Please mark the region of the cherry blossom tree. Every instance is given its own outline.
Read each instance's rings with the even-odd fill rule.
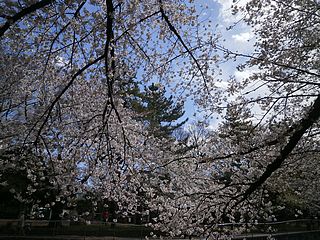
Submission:
[[[253,109],[258,105],[261,110],[261,117],[255,117],[259,120],[253,125],[253,129],[263,126],[269,128],[270,133],[268,137],[270,140],[265,140],[264,146],[272,146],[278,149],[275,156],[269,160],[265,167],[264,171],[246,191],[245,196],[249,195],[262,185],[274,174],[278,171],[283,171],[282,175],[286,176],[286,171],[298,170],[290,165],[299,161],[300,171],[304,172],[312,178],[312,171],[302,171],[306,164],[311,164],[318,169],[318,165],[312,158],[318,158],[318,138],[318,131],[320,102],[318,85],[319,77],[319,36],[318,27],[319,16],[318,12],[319,6],[319,1],[268,1],[267,4],[260,1],[250,1],[242,10],[248,14],[245,20],[254,30],[257,36],[256,49],[256,54],[249,56],[228,52],[232,57],[244,57],[248,59],[247,65],[240,66],[240,70],[247,66],[259,68],[250,78],[239,84],[242,89],[238,90],[243,96],[239,99],[240,105]],[[298,159],[309,159],[310,163],[303,163]],[[253,92],[261,91],[254,97]]]
[[[12,158],[1,158],[1,168],[18,167],[25,170],[30,181],[28,191],[35,192],[39,190],[39,181],[47,181],[58,190],[55,201],[46,203],[51,207],[60,202],[73,205],[77,194],[89,192],[99,193],[103,198],[116,202],[122,215],[134,212],[142,199],[151,211],[159,213],[151,225],[173,236],[190,235],[202,235],[213,238],[238,233],[253,226],[256,221],[273,220],[276,208],[270,200],[270,192],[284,193],[289,191],[304,198],[315,207],[319,203],[316,182],[319,176],[319,125],[320,105],[319,88],[319,2],[314,0],[267,1],[251,0],[245,6],[234,4],[234,13],[242,12],[246,23],[251,26],[256,37],[255,52],[251,55],[231,51],[218,43],[218,38],[202,25],[193,1],[127,1],[121,0],[63,1],[43,0],[38,2],[22,1],[1,3],[1,53],[1,116],[0,155],[6,156],[14,149]],[[125,108],[123,84],[136,79],[145,83],[160,82],[178,96],[190,96],[209,115],[219,112],[224,120],[216,131],[205,131],[205,136],[195,135],[188,151],[181,152],[178,143],[164,147],[166,141],[150,136],[132,109]],[[242,80],[230,79],[226,92],[218,88],[213,66],[222,55],[225,60],[245,59],[246,63],[238,66],[239,71],[251,70],[251,77]],[[31,152],[33,157],[17,166],[17,161]],[[232,228],[222,227],[219,223],[243,223]]]
[[[211,97],[204,95],[198,100],[207,111],[211,108],[210,114],[222,109],[224,120],[217,132],[203,144],[201,157],[192,158],[168,167],[172,175],[167,184],[163,184],[163,195],[157,197],[154,203],[165,202],[160,207],[166,209],[159,217],[159,228],[161,222],[172,235],[187,234],[208,234],[208,236],[218,236],[224,231],[231,231],[227,228],[221,229],[217,223],[227,222],[234,223],[244,223],[237,229],[233,229],[233,233],[252,227],[256,221],[275,220],[274,214],[279,206],[273,206],[269,195],[273,193],[282,194],[290,192],[307,203],[313,209],[319,201],[317,186],[314,180],[318,179],[319,135],[320,100],[319,95],[319,1],[265,1],[253,0],[243,6],[233,5],[234,13],[240,12],[244,13],[244,21],[251,26],[256,37],[255,50],[252,55],[232,51],[218,44],[216,46],[217,51],[221,51],[228,60],[243,60],[247,62],[238,66],[239,71],[251,70],[252,74],[249,78],[239,80],[232,78],[228,83],[228,90],[224,92],[218,91]],[[223,99],[227,99],[231,97],[227,104]]]
[[[276,220],[275,214],[281,206],[273,206],[270,196],[275,193],[284,196],[288,191],[314,209],[318,206],[319,198],[315,179],[318,179],[319,139],[319,91],[318,87],[319,73],[319,49],[318,15],[319,1],[267,1],[249,1],[245,7],[234,6],[235,13],[239,11],[245,13],[244,19],[253,29],[256,35],[255,53],[251,55],[235,52],[217,44],[215,48],[225,54],[226,59],[246,59],[246,63],[239,66],[237,70],[244,71],[248,69],[252,72],[250,77],[243,80],[231,79],[226,92],[217,91],[216,94],[198,96],[198,101],[207,111],[210,107],[213,114],[216,110],[223,109],[224,120],[217,132],[213,132],[211,137],[206,136],[200,150],[201,154],[186,153],[183,160],[165,166],[164,172],[170,177],[163,179],[157,177],[151,180],[160,186],[162,194],[155,190],[150,205],[155,209],[161,209],[162,213],[157,219],[156,228],[162,228],[174,235],[188,234],[203,235],[214,237],[230,232],[230,228],[223,228],[217,223],[244,223],[240,225],[234,225],[231,232],[235,234],[253,226],[256,221]],[[229,96],[233,96],[228,103],[224,102]]]
[[[1,68],[3,73],[1,77],[1,130],[1,157],[1,169],[21,168],[31,181],[27,188],[31,192],[39,191],[39,181],[48,182],[57,189],[56,201],[48,200],[46,206],[52,207],[61,202],[73,205],[77,195],[89,191],[102,193],[102,198],[126,203],[128,210],[134,210],[137,205],[135,197],[146,172],[172,159],[170,147],[164,152],[164,141],[150,137],[142,123],[136,120],[135,112],[125,107],[123,94],[130,94],[122,91],[124,84],[135,79],[145,83],[151,82],[157,79],[167,85],[171,85],[173,91],[188,91],[187,87],[192,81],[209,90],[209,77],[207,73],[206,57],[211,46],[212,37],[201,38],[201,29],[193,1],[186,3],[182,1],[75,1],[50,1],[44,0],[39,2],[21,1],[6,1],[1,4]],[[23,155],[34,156],[17,164]],[[178,74],[186,76],[185,81],[178,82]],[[189,34],[198,30],[198,35]],[[6,178],[0,180],[6,184]]]

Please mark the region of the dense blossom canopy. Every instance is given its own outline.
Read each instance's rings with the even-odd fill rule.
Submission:
[[[151,226],[175,236],[186,234],[214,237],[230,230],[220,228],[218,223],[247,223],[233,230],[233,235],[258,221],[275,220],[275,212],[281,207],[272,202],[272,194],[293,195],[303,199],[311,207],[319,207],[319,118],[320,114],[319,73],[319,1],[313,0],[266,1],[252,0],[245,5],[233,5],[234,14],[240,13],[244,15],[242,20],[252,28],[256,38],[254,54],[250,55],[232,51],[223,46],[210,23],[202,21],[196,1],[159,0],[149,1],[125,0],[7,1],[1,2],[0,91],[0,153],[1,185],[7,185],[6,170],[19,169],[26,174],[28,181],[27,192],[12,191],[20,201],[32,201],[33,193],[43,191],[44,185],[55,190],[55,198],[40,202],[50,207],[62,201],[72,205],[78,194],[93,193],[104,199],[117,202],[121,214],[133,213],[143,203],[148,211],[157,212]],[[186,99],[191,98],[206,115],[220,114],[223,120],[215,131],[192,131],[183,143],[153,136],[148,131],[137,112],[126,106],[124,99],[131,97],[128,82],[138,81],[148,85],[158,81],[172,93],[178,107]],[[216,63],[240,59],[247,61],[237,67],[241,72],[249,69],[252,74],[246,79],[218,79]],[[228,86],[226,90],[218,87],[222,81]],[[181,152],[184,143],[187,147]]]

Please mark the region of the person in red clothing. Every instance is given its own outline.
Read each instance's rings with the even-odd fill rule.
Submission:
[[[108,220],[109,214],[107,210],[106,210],[102,213],[102,217],[104,222],[108,222]]]

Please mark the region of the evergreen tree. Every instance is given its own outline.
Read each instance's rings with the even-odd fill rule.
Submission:
[[[173,131],[177,129],[187,122],[188,118],[179,123],[173,123],[177,120],[182,117],[185,112],[183,109],[183,103],[174,103],[173,96],[167,97],[165,95],[165,88],[158,84],[153,83],[151,86],[145,87],[143,92],[139,91],[138,92],[136,87],[133,96],[129,102],[130,107],[138,114],[137,119],[142,121],[146,123],[147,128],[155,137],[160,138],[171,138]]]

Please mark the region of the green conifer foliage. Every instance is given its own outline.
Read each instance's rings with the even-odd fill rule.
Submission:
[[[165,95],[165,88],[158,84],[153,83],[153,84],[145,88],[143,92],[136,93],[134,98],[131,99],[130,104],[132,108],[137,114],[137,119],[143,121],[151,134],[158,138],[171,138],[173,131],[185,124],[188,119],[186,119],[179,123],[174,123],[186,113],[183,109],[183,103],[174,103],[173,96],[167,97]]]

